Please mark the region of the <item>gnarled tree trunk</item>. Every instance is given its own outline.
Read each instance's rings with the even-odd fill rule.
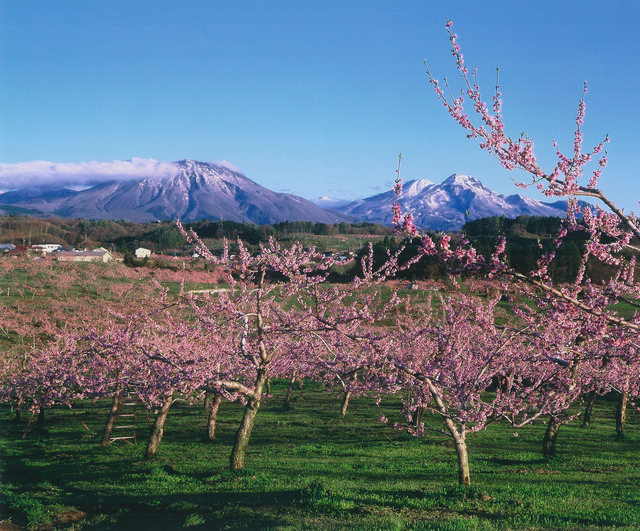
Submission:
[[[470,486],[470,473],[468,455],[468,451],[466,443],[466,434],[464,424],[459,427],[449,418],[445,416],[444,422],[455,443],[458,462],[458,481],[460,486],[466,487]]]
[[[596,391],[591,391],[587,396],[587,402],[585,408],[584,416],[583,421],[583,427],[590,427],[592,417],[593,409],[596,399]]]
[[[543,456],[548,458],[556,456],[556,444],[558,432],[561,424],[555,417],[550,417],[547,426],[543,440]]]
[[[341,408],[341,412],[340,413],[342,417],[346,416],[346,414],[352,393],[350,390],[344,392]]]
[[[152,427],[145,454],[145,458],[147,459],[157,454],[159,446],[163,436],[163,428],[169,410],[173,402],[173,395],[169,394],[165,399]]]
[[[291,401],[292,395],[293,386],[296,380],[296,375],[295,371],[294,371],[290,379],[290,380],[285,398],[285,405],[289,405]]]
[[[208,431],[208,436],[209,440],[214,441],[215,439],[217,413],[222,400],[222,395],[219,393],[214,393],[212,398],[210,398],[209,408],[208,425],[207,423]]]
[[[103,438],[101,444],[101,446],[105,447],[109,445],[112,433],[118,413],[120,405],[121,399],[120,394],[115,394],[113,398],[111,409],[106,423]]]
[[[258,371],[254,393],[248,398],[243,417],[235,436],[235,441],[230,458],[230,466],[231,470],[238,470],[244,468],[246,449],[249,443],[256,416],[261,404],[262,393],[268,377],[266,368],[260,368]]]
[[[423,378],[434,400],[443,419],[445,425],[450,434],[453,438],[455,443],[458,461],[458,477],[459,485],[466,487],[470,486],[470,471],[469,466],[468,451],[466,443],[466,428],[464,424],[457,425],[450,417],[445,404],[430,378]]]
[[[618,398],[616,406],[616,437],[620,439],[624,438],[625,434],[626,416],[626,410],[629,398],[628,392],[622,392],[618,394]]]

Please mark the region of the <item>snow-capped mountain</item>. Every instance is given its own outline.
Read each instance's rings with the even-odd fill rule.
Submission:
[[[512,218],[521,215],[555,216],[562,217],[566,216],[566,203],[561,201],[553,203],[545,203],[516,194],[507,196],[493,192],[472,176],[454,174],[439,184],[422,179],[409,181],[404,184],[400,202],[403,212],[411,212],[414,216],[414,221],[417,226],[424,229],[451,231],[459,230],[464,224],[468,213],[470,220],[486,217],[504,215]],[[388,191],[371,197],[353,202],[337,210],[361,220],[389,225],[392,219],[391,205],[395,199],[394,191]]]
[[[339,209],[351,203],[351,201],[343,199],[337,199],[326,196],[322,196],[311,200],[314,204],[322,208],[327,209]]]
[[[211,218],[259,224],[269,224],[288,220],[333,223],[352,220],[349,216],[320,208],[304,198],[290,194],[273,192],[242,175],[224,166],[190,160],[177,162],[174,174],[163,180],[150,178],[132,179],[106,182],[81,191],[64,190],[38,193],[33,191],[20,191],[8,192],[0,196],[0,203],[39,211],[45,214],[66,217],[97,219],[126,219],[137,222],[167,219],[179,219],[186,221]]]
[[[33,188],[8,192],[0,195],[0,215],[3,211],[2,205],[11,205],[4,212],[19,210],[29,215],[36,215],[96,219],[126,219],[137,222],[170,219],[189,221],[201,219],[220,219],[259,224],[270,224],[282,221],[308,221],[328,223],[366,221],[390,225],[392,217],[391,208],[395,194],[390,191],[364,199],[350,202],[322,197],[312,202],[296,195],[274,192],[258,184],[227,165],[184,160],[173,164],[170,172],[163,176],[138,177],[130,176],[102,183],[81,191],[49,188],[38,191]],[[491,191],[474,177],[455,174],[438,184],[422,179],[405,183],[401,201],[403,212],[413,212],[416,225],[424,229],[456,231],[464,225],[468,211],[469,219],[498,215],[513,217],[520,215],[565,216],[565,202],[545,203],[518,195],[505,196]]]

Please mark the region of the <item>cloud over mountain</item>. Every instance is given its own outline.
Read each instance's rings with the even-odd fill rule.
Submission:
[[[46,189],[25,184],[17,190],[8,191],[0,196],[0,204],[26,210],[32,214],[93,219],[128,219],[132,221],[154,221],[158,219],[179,219],[186,221],[201,219],[219,219],[260,224],[269,224],[285,221],[309,221],[327,223],[350,221],[352,217],[325,210],[299,196],[274,192],[249,179],[241,173],[231,170],[229,163],[216,164],[196,161],[188,159],[171,164],[139,159],[127,163],[62,165],[51,168],[45,167],[46,173],[39,183],[55,183],[59,187]],[[55,178],[61,177],[71,181],[86,177],[85,184],[96,178],[97,184],[79,191],[65,190]],[[38,168],[39,162],[29,169]]]
[[[88,187],[108,181],[129,181],[144,178],[158,180],[163,180],[176,175],[179,171],[177,164],[170,162],[161,162],[151,159],[134,158],[124,161],[99,162],[95,161],[72,163],[56,163],[44,161],[38,161],[0,164],[0,189],[5,191],[28,188],[51,189],[57,189],[65,187],[74,188]]]

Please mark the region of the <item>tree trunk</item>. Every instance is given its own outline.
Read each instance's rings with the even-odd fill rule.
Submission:
[[[255,422],[255,418],[260,407],[263,388],[267,380],[267,370],[264,368],[260,368],[257,375],[255,389],[253,395],[248,398],[243,417],[235,436],[235,441],[230,458],[230,470],[239,470],[244,468],[246,449],[248,445],[253,427]]]
[[[163,403],[160,411],[156,418],[150,434],[145,454],[145,459],[152,457],[158,452],[158,449],[163,436],[163,427],[169,410],[173,402],[173,395],[168,395]]]
[[[629,397],[628,392],[623,392],[619,394],[616,406],[616,435],[618,439],[623,439],[625,436],[626,414],[626,410]]]
[[[460,486],[466,487],[470,486],[470,473],[468,455],[468,451],[466,443],[465,429],[464,425],[461,425],[459,430],[454,421],[449,418],[444,418],[444,423],[453,438],[455,443],[458,461],[458,481]]]
[[[459,485],[467,487],[470,486],[470,476],[468,456],[468,452],[465,439],[462,436],[455,439],[458,461],[458,477]]]
[[[295,372],[291,378],[289,384],[285,399],[285,405],[289,405],[291,401],[293,385],[294,385],[296,378]]]
[[[555,417],[550,417],[548,423],[543,440],[543,456],[549,458],[555,457],[557,452],[556,451],[556,444],[560,423]]]
[[[466,487],[470,486],[470,474],[467,445],[466,444],[466,428],[463,423],[458,427],[454,421],[450,418],[445,404],[432,381],[426,377],[424,380],[438,407],[439,411],[442,416],[445,425],[455,442],[458,461],[458,477],[459,485]]]
[[[583,421],[583,427],[590,427],[592,416],[593,409],[596,399],[596,391],[591,391],[587,397],[587,403],[585,409]]]
[[[33,411],[26,425],[22,435],[22,439],[26,438],[30,430],[31,425],[33,421],[37,414]]]
[[[103,438],[101,444],[102,447],[106,447],[110,444],[110,440],[117,416],[120,405],[121,399],[120,395],[116,394],[113,398],[111,409],[106,423]]]
[[[259,273],[259,287],[256,293],[256,326],[258,342],[257,346],[260,359],[260,363],[257,369],[254,390],[248,397],[243,417],[236,433],[234,445],[230,457],[230,470],[240,470],[244,468],[245,456],[257,413],[260,407],[264,388],[269,378],[268,369],[272,354],[268,353],[265,344],[265,334],[262,309],[262,292],[266,270],[262,268]]]
[[[215,393],[212,399],[210,399],[209,415],[208,420],[208,436],[209,440],[214,441],[215,437],[217,414],[218,410],[222,400],[222,395],[219,393]]]
[[[414,411],[412,415],[412,422],[413,426],[418,427],[422,423],[425,410],[425,407],[421,406],[418,406]]]
[[[345,392],[343,398],[341,407],[341,411],[340,413],[342,417],[346,416],[346,414],[351,396],[352,392],[350,390]]]

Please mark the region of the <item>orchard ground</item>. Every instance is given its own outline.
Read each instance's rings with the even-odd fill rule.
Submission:
[[[170,410],[158,456],[144,460],[148,424],[143,410],[138,416],[137,446],[118,441],[103,449],[100,443],[110,404],[107,400],[76,402],[73,410],[60,406],[45,411],[45,432],[37,433],[34,425],[26,438],[22,438],[28,415],[18,422],[6,404],[0,408],[1,526],[28,529],[176,529],[187,527],[206,529],[344,529],[637,529],[640,525],[640,443],[638,414],[630,407],[625,439],[615,440],[614,399],[603,398],[597,404],[591,429],[582,428],[580,418],[560,429],[557,459],[542,459],[544,420],[518,431],[493,423],[486,431],[470,435],[470,465],[474,481],[470,489],[456,487],[456,452],[449,437],[429,432],[420,439],[390,426],[402,421],[400,396],[385,396],[378,408],[373,398],[353,398],[346,416],[341,418],[339,390],[323,390],[319,383],[306,382],[303,390],[295,389],[292,404],[284,406],[288,381],[273,381],[272,391],[258,415],[244,471],[228,471],[229,454],[244,406],[224,402],[220,410],[215,443],[207,440],[207,416],[202,406],[179,402]],[[175,294],[184,271],[132,270],[120,265],[74,264],[19,261],[2,277],[3,327],[0,335],[3,351],[46,340],[50,324],[61,326],[80,314],[85,319],[105,317],[105,308],[133,308],[139,297],[151,293],[151,275]],[[385,296],[394,291],[424,299],[432,289],[448,289],[445,285],[420,285],[421,290],[408,290],[406,282],[392,281],[373,287]],[[200,289],[210,285],[212,273],[194,272],[185,288]],[[424,419],[431,428],[441,429],[441,418],[427,414]],[[381,414],[391,421],[387,425],[379,421]],[[480,293],[491,287],[477,284]]]
[[[591,428],[583,428],[579,420],[561,428],[558,457],[550,461],[541,457],[543,422],[515,432],[503,425],[491,425],[487,431],[471,435],[471,464],[475,485],[466,489],[456,486],[455,450],[448,438],[434,433],[418,439],[378,421],[380,413],[399,420],[400,400],[388,396],[379,407],[369,398],[354,398],[346,417],[340,417],[340,397],[316,383],[306,382],[302,390],[295,388],[291,405],[283,405],[288,382],[276,381],[257,421],[244,472],[229,472],[228,456],[242,411],[241,404],[224,403],[220,409],[216,442],[206,440],[207,416],[201,405],[177,404],[168,417],[160,453],[155,459],[144,461],[144,440],[148,430],[144,413],[138,414],[138,446],[116,441],[105,449],[99,446],[109,406],[108,401],[78,403],[73,412],[63,407],[47,412],[45,433],[22,436],[24,422],[16,422],[6,405],[1,410],[2,522],[29,529],[310,529],[637,529],[640,525],[640,414],[630,412],[626,439],[615,440],[614,401],[603,397],[597,404]],[[437,428],[442,421],[434,416],[427,422]]]

